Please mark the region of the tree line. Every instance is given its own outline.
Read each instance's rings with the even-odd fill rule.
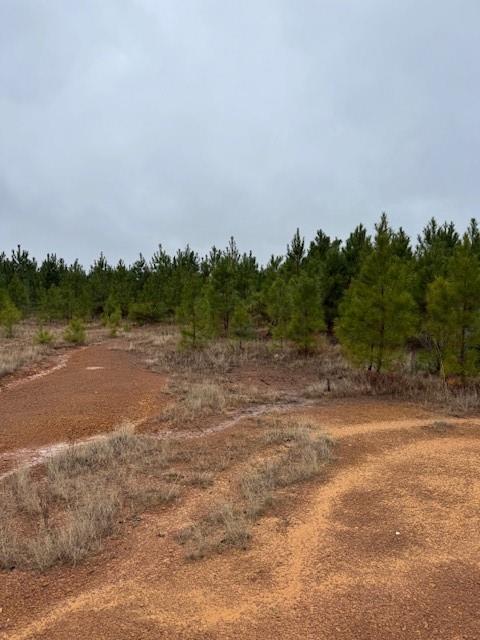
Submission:
[[[10,256],[0,254],[0,321],[8,334],[21,316],[35,316],[41,321],[101,318],[115,326],[124,319],[137,323],[176,321],[181,327],[184,344],[195,347],[216,336],[245,340],[262,335],[269,336],[280,345],[292,342],[306,353],[314,349],[319,335],[323,332],[340,342],[352,361],[371,370],[381,371],[404,359],[407,351],[416,355],[416,367],[443,375],[474,376],[480,372],[480,232],[475,218],[461,235],[452,223],[439,224],[433,217],[413,244],[402,228],[394,231],[383,213],[371,237],[363,225],[358,225],[345,241],[330,237],[320,230],[308,246],[297,228],[284,256],[272,256],[266,265],[260,265],[252,253],[241,253],[232,237],[225,249],[212,248],[208,255],[201,257],[188,246],[170,256],[161,246],[148,262],[142,255],[129,267],[121,260],[115,265],[110,265],[102,253],[87,271],[76,261],[71,265],[55,255],[48,255],[40,264],[19,246]]]

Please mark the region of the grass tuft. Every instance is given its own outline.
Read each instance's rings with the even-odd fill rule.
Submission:
[[[279,445],[284,448],[280,453],[260,464],[248,468],[239,480],[236,495],[231,499],[216,505],[196,523],[178,533],[177,540],[186,547],[186,554],[189,559],[200,559],[212,553],[217,553],[229,547],[245,549],[251,537],[251,525],[263,515],[274,503],[276,492],[316,476],[331,458],[332,440],[325,435],[316,433],[311,427],[290,420],[282,424],[278,419],[272,429],[265,434],[265,442],[269,445]]]
[[[55,456],[48,461],[42,473],[38,468],[34,474],[28,469],[20,470],[4,479],[0,484],[0,511],[4,517],[0,529],[0,567],[7,569],[15,566],[45,570],[54,565],[63,563],[76,564],[90,553],[99,549],[104,538],[114,532],[123,512],[134,513],[161,504],[169,504],[179,496],[179,484],[166,483],[161,476],[169,461],[169,442],[135,434],[127,427],[96,441],[71,446],[64,452]]]

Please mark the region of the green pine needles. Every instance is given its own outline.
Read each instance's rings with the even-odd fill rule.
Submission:
[[[412,294],[414,277],[410,262],[396,252],[396,235],[390,230],[385,214],[376,228],[376,234],[373,249],[365,259],[358,275],[353,280],[340,306],[340,315],[337,325],[336,332],[347,353],[359,364],[379,372],[390,365],[395,358],[400,356],[408,337],[414,335],[418,319],[416,304]]]
[[[85,340],[84,321],[101,318],[113,337],[124,324],[175,322],[180,326],[182,349],[197,349],[213,338],[230,341],[242,349],[246,340],[270,339],[274,349],[294,348],[306,356],[314,355],[325,336],[332,341],[339,341],[346,356],[359,367],[381,372],[397,367],[411,367],[446,379],[449,375],[467,381],[480,375],[480,234],[477,222],[473,219],[462,236],[452,223],[439,224],[433,217],[413,244],[402,228],[394,230],[383,213],[371,238],[364,226],[359,224],[343,242],[319,230],[308,245],[298,228],[282,256],[274,256],[262,267],[252,253],[241,253],[232,237],[224,249],[213,248],[203,258],[188,246],[171,256],[160,246],[149,261],[141,255],[132,265],[110,263],[102,253],[87,271],[76,260],[72,265],[50,253],[40,264],[19,246],[10,256],[0,254],[0,324],[4,338],[12,335],[21,317],[37,317],[40,323],[68,320],[65,339],[77,345]],[[36,339],[47,344],[50,335],[42,329]]]

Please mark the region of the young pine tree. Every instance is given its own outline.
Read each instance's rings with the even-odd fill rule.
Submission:
[[[6,337],[9,338],[13,336],[13,327],[21,318],[21,313],[11,300],[10,297],[6,291],[0,291],[0,324],[4,329]]]
[[[340,315],[336,328],[336,333],[345,349],[354,361],[371,369],[382,370],[404,346],[407,339],[415,329],[417,321],[417,310],[411,293],[412,283],[412,274],[408,264],[395,254],[393,245],[394,235],[388,225],[386,216],[384,213],[377,227],[374,248],[364,260],[358,276],[354,278],[340,306]]]
[[[302,273],[297,277],[292,278],[289,285],[291,301],[290,314],[287,331],[288,336],[299,348],[306,355],[313,347],[315,340],[315,334],[319,331],[325,328],[319,288],[315,279],[305,273]]]
[[[113,293],[110,293],[105,303],[102,317],[102,321],[105,327],[109,328],[111,337],[115,337],[116,336],[121,324],[122,316],[121,306],[116,297]]]
[[[276,274],[272,282],[265,292],[265,304],[273,339],[280,342],[283,347],[283,341],[287,338],[288,330],[288,325],[291,313],[291,301],[290,290],[284,277],[280,274]]]
[[[247,340],[252,338],[254,334],[252,319],[249,307],[246,301],[239,300],[235,306],[232,316],[230,326],[230,333],[239,343],[240,348],[242,348],[242,341]]]
[[[301,269],[306,257],[305,244],[304,238],[300,236],[299,228],[297,228],[291,242],[287,247],[287,253],[285,263],[285,267],[288,273],[294,276],[299,276]]]
[[[86,339],[86,335],[85,326],[82,320],[78,318],[73,318],[69,323],[64,332],[64,339],[68,342],[75,344],[84,344]]]
[[[207,334],[208,316],[208,303],[205,295],[205,291],[202,287],[202,278],[199,272],[190,272],[185,275],[182,289],[181,300],[176,312],[176,317],[181,327],[182,339],[183,345],[195,348],[201,344]]]
[[[211,317],[211,325],[214,334],[221,335],[225,337],[229,335],[231,318],[234,311],[237,300],[236,281],[238,262],[235,257],[225,253],[220,258],[211,271],[209,278],[209,282],[206,291]]]
[[[439,277],[446,276],[446,272],[449,261],[461,241],[461,239],[452,222],[447,224],[439,225],[435,218],[431,218],[423,230],[422,234],[418,236],[418,240],[415,254],[417,278],[415,295],[421,309],[424,313],[426,305],[426,294],[429,284]]]
[[[448,264],[446,276],[437,277],[429,286],[427,292],[427,311],[426,328],[434,348],[434,353],[438,359],[438,366],[445,375],[458,374],[464,379],[479,372],[479,360],[478,345],[480,341],[480,263],[466,237],[462,245],[456,249]]]

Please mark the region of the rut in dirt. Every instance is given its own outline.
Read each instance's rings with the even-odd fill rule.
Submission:
[[[254,543],[247,552],[229,553],[197,563],[182,562],[173,533],[197,512],[195,494],[181,509],[150,514],[131,533],[131,539],[87,581],[81,575],[72,594],[57,593],[51,584],[52,596],[13,629],[8,640],[67,640],[82,633],[92,637],[117,638],[118,629],[132,631],[131,636],[151,640],[164,636],[196,640],[201,637],[256,639],[314,637],[323,640],[377,640],[387,638],[430,640],[434,638],[475,640],[479,637],[478,608],[478,494],[479,422],[465,420],[443,432],[431,426],[439,417],[408,408],[399,421],[398,407],[370,402],[369,413],[380,419],[367,422],[346,419],[347,407],[315,407],[300,413],[322,423],[338,444],[336,461],[323,481],[305,486],[288,512],[289,526],[282,526],[282,512],[266,516],[256,527]],[[64,584],[71,588],[80,569],[65,570]],[[39,582],[39,598],[46,598],[43,577]]]

